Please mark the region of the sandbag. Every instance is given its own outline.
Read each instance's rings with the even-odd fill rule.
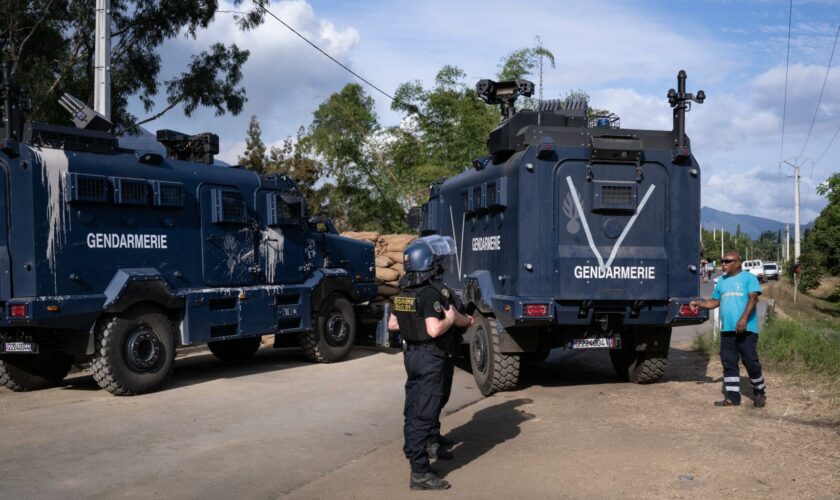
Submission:
[[[401,276],[404,274],[404,265],[401,263],[395,263],[390,266],[390,268],[399,272]]]
[[[375,258],[375,266],[378,268],[389,268],[394,265],[394,261],[390,258],[386,256],[382,255]],[[402,267],[401,263],[399,267]]]
[[[389,251],[382,254],[390,258],[395,262],[398,263],[402,263],[403,261],[403,252],[393,252]]]
[[[389,268],[381,267],[375,267],[376,279],[386,282],[399,280],[400,274],[398,271]]]

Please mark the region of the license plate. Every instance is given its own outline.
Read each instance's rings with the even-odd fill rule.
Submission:
[[[299,315],[298,308],[298,306],[294,305],[296,306],[285,306],[281,308],[280,315],[284,317],[294,317]]]
[[[620,348],[620,339],[608,338],[585,338],[583,339],[574,339],[572,345],[572,349],[606,348]]]
[[[14,352],[23,353],[37,353],[37,345],[32,342],[6,342],[4,345],[4,352],[10,353]]]

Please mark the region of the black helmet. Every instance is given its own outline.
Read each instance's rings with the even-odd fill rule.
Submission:
[[[455,246],[453,238],[437,235],[430,235],[416,240],[409,245],[404,252],[403,260],[405,275],[403,286],[416,286],[443,272],[445,259],[449,255],[455,255]]]

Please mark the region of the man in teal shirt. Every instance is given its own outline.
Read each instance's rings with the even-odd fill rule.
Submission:
[[[721,341],[720,356],[724,372],[724,400],[715,402],[715,406],[739,406],[741,401],[740,388],[739,359],[743,361],[749,375],[754,393],[754,406],[763,408],[766,404],[765,383],[757,352],[758,324],[756,306],[761,289],[757,278],[751,273],[741,271],[741,257],[735,252],[727,252],[722,261],[723,275],[716,285],[711,300],[691,301],[692,308],[721,309]]]

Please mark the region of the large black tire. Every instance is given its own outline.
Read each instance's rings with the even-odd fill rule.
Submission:
[[[235,339],[207,343],[208,347],[212,354],[222,361],[229,362],[242,362],[252,357],[258,349],[261,343],[261,337],[251,337],[247,338]]]
[[[29,355],[18,355],[8,356],[0,359],[0,385],[17,392],[21,392],[42,389],[58,385],[68,373],[71,367],[73,357],[62,352],[50,352],[52,353]]]
[[[470,344],[470,360],[472,371],[478,387],[483,395],[489,396],[496,392],[515,389],[518,382],[520,371],[520,354],[502,354],[499,349],[499,338],[501,327],[496,319],[491,317],[486,317],[479,312],[475,312],[474,319],[472,337]]]
[[[663,375],[667,362],[668,351],[661,352],[643,352],[637,353],[635,360],[629,367],[628,372],[630,382],[640,384],[651,384],[659,381]]]
[[[94,379],[100,387],[115,395],[134,395],[155,390],[168,378],[174,366],[175,348],[174,329],[168,317],[155,307],[140,305],[118,315],[105,317],[101,321],[95,337],[95,350],[91,364]]]
[[[344,297],[334,294],[327,297],[313,319],[313,331],[301,332],[299,336],[300,344],[305,356],[313,362],[326,363],[341,361],[347,357],[355,342],[356,324],[352,304]]]
[[[610,357],[614,368],[617,374],[622,380],[640,384],[647,384],[654,383],[660,380],[664,373],[667,363],[667,352],[636,352],[631,350],[619,349],[621,350],[610,350]]]

